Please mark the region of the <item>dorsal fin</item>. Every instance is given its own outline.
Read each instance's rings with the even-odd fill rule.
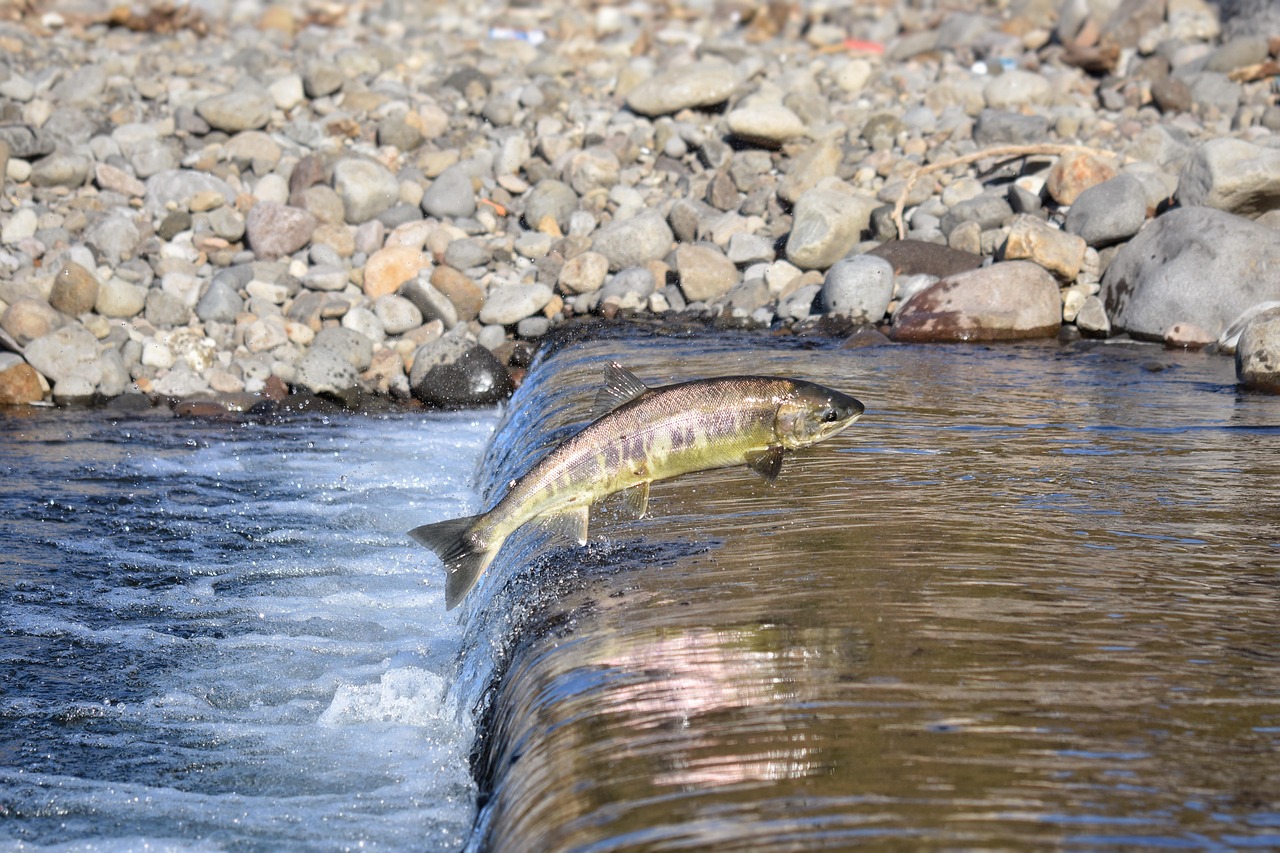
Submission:
[[[604,373],[605,384],[597,393],[592,412],[599,417],[640,396],[650,389],[636,376],[616,362],[610,362],[606,367]]]

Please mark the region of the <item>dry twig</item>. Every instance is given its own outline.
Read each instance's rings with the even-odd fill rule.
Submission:
[[[1048,143],[1041,144],[997,146],[919,167],[909,174],[894,206],[892,220],[896,226],[899,239],[904,239],[906,232],[903,215],[907,197],[919,179],[929,174],[993,157],[1011,159],[1017,159],[1033,156],[1061,156],[1068,153],[1081,153],[1099,156],[1118,157],[1115,153],[1086,146]]]

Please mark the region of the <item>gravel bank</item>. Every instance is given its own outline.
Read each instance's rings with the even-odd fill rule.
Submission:
[[[733,327],[787,329],[873,324],[898,341],[941,341],[1119,334],[1235,353],[1242,384],[1280,389],[1280,64],[1280,25],[1268,4],[1213,5],[1202,0],[1027,0],[969,7],[722,2],[509,4],[399,1],[353,3],[195,0],[179,7],[138,3],[106,14],[86,2],[15,3],[0,15],[0,402],[86,403],[128,395],[236,408],[292,393],[455,406],[492,402],[510,393],[525,342],[574,317],[682,314]]]

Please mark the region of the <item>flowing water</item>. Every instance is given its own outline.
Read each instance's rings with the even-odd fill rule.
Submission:
[[[600,517],[587,550],[520,533],[474,597],[469,646],[463,678],[499,684],[483,702],[483,746],[477,768],[484,802],[476,849],[605,850],[1041,849],[1280,848],[1280,399],[1237,393],[1229,359],[1136,345],[896,347],[847,350],[752,346],[729,341],[603,341],[561,350],[533,372],[490,450],[491,490],[543,452],[527,435],[555,441],[585,418],[602,364],[613,357],[657,383],[698,375],[769,372],[826,382],[862,398],[868,414],[839,438],[789,458],[773,486],[744,469],[704,473],[654,485],[650,517],[636,522]]]
[[[472,473],[495,423],[494,413],[402,417],[308,416],[284,423],[227,425],[90,411],[0,416],[0,848],[97,850],[458,849],[472,825],[475,796],[466,761],[474,730],[448,696],[462,630],[443,610],[443,588],[428,557],[403,535],[413,524],[473,511]]]
[[[1132,345],[898,346],[841,351],[830,343],[745,337],[647,338],[632,334],[565,345],[539,360],[500,423],[493,414],[333,418],[232,426],[73,412],[0,417],[0,544],[0,842],[61,849],[184,849],[660,850],[1280,848],[1280,399],[1237,393],[1229,359]],[[836,385],[866,403],[865,418],[831,442],[789,457],[774,485],[744,469],[708,472],[654,485],[648,518],[628,520],[608,504],[595,516],[585,549],[528,528],[517,533],[460,610],[444,614],[438,562],[402,536],[413,525],[474,511],[588,419],[604,363],[616,358],[654,384],[727,373],[779,373]]]

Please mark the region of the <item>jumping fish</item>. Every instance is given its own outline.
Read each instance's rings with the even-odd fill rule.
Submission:
[[[806,447],[839,433],[862,415],[865,407],[855,398],[811,382],[776,377],[738,376],[705,379],[651,388],[621,366],[613,362],[605,369],[605,384],[597,396],[596,409],[607,412],[557,447],[510,487],[504,497],[486,513],[423,525],[408,532],[410,537],[438,554],[446,568],[446,608],[457,607],[498,553],[509,534],[533,520],[586,545],[591,504],[613,493],[624,491],[628,507],[637,518],[646,512],[651,482],[691,472],[745,464],[771,482],[779,474],[784,451]]]

